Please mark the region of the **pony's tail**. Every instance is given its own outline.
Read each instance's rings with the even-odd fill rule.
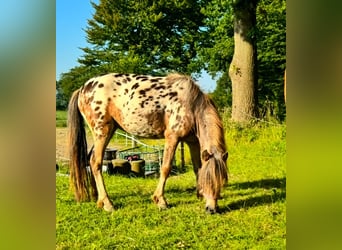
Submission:
[[[78,102],[79,90],[76,90],[72,95],[69,103],[68,110],[68,125],[69,147],[70,169],[70,184],[73,190],[75,195],[75,199],[79,202],[84,201],[88,201],[92,198],[96,199],[97,195],[97,191],[94,178],[90,169],[87,170],[88,161],[87,152],[87,148],[86,135],[85,131],[83,118],[79,110],[78,106]],[[88,187],[91,186],[92,190]]]

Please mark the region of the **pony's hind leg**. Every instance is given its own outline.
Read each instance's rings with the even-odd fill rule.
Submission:
[[[94,143],[94,149],[90,159],[90,163],[93,175],[96,183],[96,187],[98,191],[98,195],[97,206],[104,209],[106,211],[111,212],[114,210],[113,205],[111,201],[108,196],[102,174],[102,167],[103,157],[105,149],[109,142],[115,130],[114,127],[114,123],[107,123],[106,125],[102,126],[100,130],[93,131]]]
[[[187,145],[189,146],[191,158],[193,166],[193,169],[196,176],[197,198],[198,197],[202,196],[199,194],[198,185],[198,172],[201,167],[200,147],[198,140],[195,141],[186,141]]]

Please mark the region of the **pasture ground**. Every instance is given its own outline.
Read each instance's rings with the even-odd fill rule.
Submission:
[[[219,202],[220,212],[214,215],[207,215],[204,210],[204,202],[196,198],[195,177],[191,169],[182,174],[171,176],[166,183],[165,195],[171,207],[166,211],[158,211],[157,207],[150,200],[158,180],[154,178],[132,178],[124,176],[109,176],[104,174],[105,181],[109,195],[113,202],[116,209],[113,213],[109,214],[97,208],[95,202],[90,202],[77,204],[69,188],[69,180],[67,176],[56,174],[56,249],[286,249],[286,126],[282,124],[269,124],[259,123],[252,126],[242,127],[227,123],[224,118],[226,140],[229,152],[229,184],[223,189],[222,198]],[[61,164],[61,173],[68,173],[67,165]],[[62,131],[57,127],[56,135],[58,145],[58,131]],[[61,137],[66,136],[61,133]]]

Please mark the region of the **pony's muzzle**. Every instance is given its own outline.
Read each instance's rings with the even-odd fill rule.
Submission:
[[[206,201],[206,205],[205,207],[206,213],[211,214],[215,214],[217,211],[217,200],[212,198],[209,198],[205,197],[207,198]]]
[[[212,208],[214,207],[206,206],[206,213],[209,214],[215,214],[217,211],[216,207]]]

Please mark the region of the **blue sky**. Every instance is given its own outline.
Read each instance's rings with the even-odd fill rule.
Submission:
[[[56,3],[56,78],[59,79],[60,74],[68,71],[72,68],[78,65],[77,59],[83,54],[81,48],[87,46],[85,30],[87,26],[87,20],[92,18],[94,11],[89,0],[57,0]],[[202,89],[207,92],[215,90],[216,83],[207,73],[203,72],[201,77],[197,80]],[[93,0],[97,4],[100,0]]]

